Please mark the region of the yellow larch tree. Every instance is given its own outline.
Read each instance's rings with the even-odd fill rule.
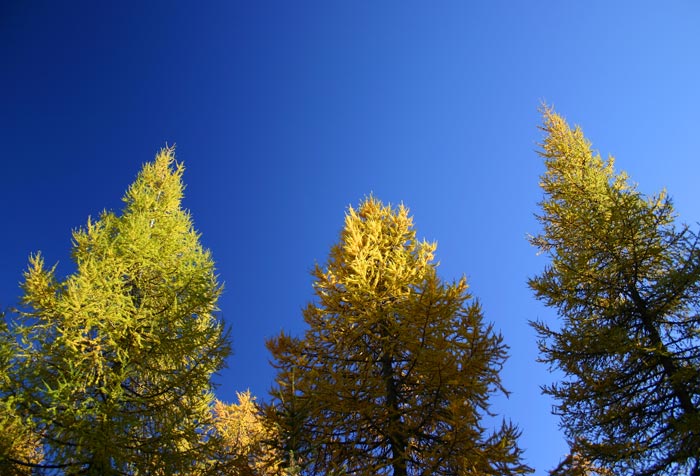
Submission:
[[[250,391],[236,393],[238,402],[230,404],[217,400],[214,406],[214,423],[217,435],[220,439],[221,449],[217,459],[222,473],[234,476],[280,476],[282,460],[274,444],[277,436],[273,426],[269,425],[260,406],[256,402]]]
[[[313,271],[316,298],[302,313],[308,329],[301,339],[282,334],[267,343],[278,371],[277,384],[272,392],[274,415],[281,434],[281,449],[303,474],[406,475],[514,475],[528,472],[517,445],[518,431],[510,422],[492,430],[485,428],[484,416],[489,415],[489,395],[503,389],[498,375],[506,357],[506,347],[491,325],[484,323],[480,305],[469,295],[465,279],[446,284],[437,276],[434,244],[417,240],[411,215],[405,206],[395,208],[370,197],[347,213],[339,243],[332,247],[327,263]]]

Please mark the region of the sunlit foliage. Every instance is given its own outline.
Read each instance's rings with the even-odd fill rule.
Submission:
[[[9,332],[6,324],[4,315],[0,315],[0,428],[3,432],[0,436],[0,474],[10,476],[22,476],[31,474],[31,467],[20,463],[38,464],[43,459],[38,438],[31,432],[32,424],[21,412],[17,404],[18,389],[10,376],[16,372],[16,356],[18,350],[14,338]]]
[[[55,268],[46,268],[42,255],[32,255],[24,282],[23,311],[15,330],[21,337],[15,384],[19,388],[16,409],[29,417],[43,450],[42,473],[94,475],[152,475],[197,474],[206,470],[212,458],[212,374],[221,368],[230,349],[222,325],[213,314],[220,291],[210,253],[202,248],[188,212],[181,208],[183,166],[175,162],[173,149],[163,149],[152,163],[146,164],[124,197],[125,206],[121,217],[107,211],[74,232],[72,255],[76,270],[63,280],[56,277]]]
[[[569,439],[576,442],[577,456],[617,475],[700,475],[700,258],[696,235],[685,226],[676,226],[673,205],[665,193],[650,197],[642,195],[623,173],[615,173],[613,159],[604,160],[592,151],[580,128],[570,128],[564,120],[550,109],[543,109],[545,138],[540,153],[547,168],[540,182],[544,193],[539,219],[544,230],[531,241],[552,261],[542,274],[529,282],[538,298],[558,310],[562,325],[554,329],[542,322],[533,324],[539,334],[542,360],[564,373],[564,380],[545,389],[558,400],[556,408]]]
[[[506,422],[493,431],[486,429],[482,418],[489,413],[488,397],[495,391],[503,391],[498,373],[506,357],[506,347],[491,325],[484,325],[480,305],[470,297],[465,280],[445,284],[436,274],[435,244],[418,241],[407,208],[386,206],[374,198],[368,198],[357,209],[349,208],[339,243],[332,247],[327,263],[314,269],[316,300],[302,312],[309,329],[301,339],[282,334],[268,342],[278,373],[278,386],[272,391],[285,454],[293,455],[303,474],[404,475],[514,475],[530,471],[521,461],[517,428]]]
[[[222,444],[220,453],[217,458],[222,473],[243,476],[273,476],[280,475],[282,460],[279,452],[273,444],[277,437],[273,427],[267,424],[261,409],[250,392],[237,392],[238,403],[228,404],[217,400],[214,406],[215,418],[214,422],[217,434],[221,439]]]

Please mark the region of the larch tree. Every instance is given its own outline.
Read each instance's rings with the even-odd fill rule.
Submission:
[[[411,217],[405,207],[392,208],[370,197],[356,209],[349,208],[339,243],[332,247],[327,263],[314,269],[316,300],[302,311],[308,329],[302,339],[282,334],[267,343],[278,371],[277,384],[271,393],[282,440],[281,449],[291,457],[303,474],[405,475],[516,475],[531,471],[521,460],[517,427],[504,421],[494,429],[487,429],[483,418],[489,414],[489,395],[503,390],[499,374],[507,353],[501,336],[483,321],[480,305],[470,297],[465,280],[445,284],[437,275],[434,254],[437,245],[417,240]]]
[[[18,464],[19,461],[25,462],[35,465],[41,461],[41,452],[38,440],[31,431],[31,425],[29,419],[22,415],[16,403],[18,390],[11,376],[16,373],[17,356],[17,347],[14,336],[10,333],[5,321],[5,316],[3,313],[0,317],[0,426],[2,433],[0,440],[0,474],[10,476],[29,476],[31,472],[31,466]]]
[[[250,391],[237,392],[238,402],[230,404],[217,400],[214,406],[214,424],[221,441],[221,450],[217,458],[218,473],[235,476],[280,476],[282,461],[279,451],[274,446],[276,435],[274,428],[265,418],[262,409],[256,402]]]
[[[569,442],[570,452],[554,469],[549,472],[551,476],[616,476],[609,468],[597,466],[579,452],[577,442]]]
[[[546,135],[540,153],[547,168],[540,181],[544,194],[539,218],[544,230],[531,240],[551,261],[543,273],[529,281],[536,297],[557,310],[562,322],[553,328],[543,322],[532,323],[540,336],[541,360],[563,373],[563,380],[544,389],[557,400],[556,409],[569,440],[575,442],[575,456],[595,466],[619,475],[700,475],[700,257],[696,235],[686,226],[676,225],[673,204],[664,192],[654,197],[641,194],[624,173],[615,173],[613,159],[602,160],[578,127],[571,129],[562,117],[545,107],[543,129]]]
[[[175,162],[173,149],[162,149],[153,162],[146,164],[124,197],[125,206],[121,216],[106,212],[74,233],[72,255],[76,270],[62,281],[55,276],[55,267],[47,268],[41,255],[31,256],[24,283],[23,311],[14,331],[21,336],[15,384],[20,390],[15,403],[18,410],[30,416],[43,451],[43,459],[35,468],[41,474],[88,475],[163,475],[203,473],[210,465],[214,444],[211,407],[214,401],[211,376],[221,368],[230,351],[226,331],[215,315],[220,290],[210,252],[202,247],[188,212],[181,207],[183,166]]]

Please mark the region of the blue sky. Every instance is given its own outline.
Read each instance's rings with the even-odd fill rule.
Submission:
[[[0,307],[14,305],[29,253],[39,250],[64,273],[70,272],[70,232],[104,209],[120,209],[122,195],[141,167],[165,144],[177,144],[177,158],[185,163],[186,200],[204,244],[211,249],[226,290],[219,307],[231,329],[235,353],[220,378],[219,397],[230,400],[247,387],[264,399],[274,377],[263,342],[283,329],[297,334],[303,330],[300,310],[312,297],[310,270],[315,262],[323,263],[341,228],[345,210],[371,193],[385,202],[404,203],[413,211],[419,237],[437,241],[441,276],[450,280],[466,274],[475,295],[512,349],[502,378],[512,397],[494,399],[495,410],[520,425],[526,460],[541,476],[558,462],[566,449],[548,400],[538,390],[554,378],[536,360],[535,335],[526,322],[532,319],[554,320],[554,313],[534,301],[525,280],[541,271],[546,262],[527,242],[526,235],[537,232],[538,177],[544,167],[535,152],[540,139],[538,105],[544,100],[583,129],[604,156],[611,154],[647,194],[666,188],[674,199],[682,221],[695,224],[700,216],[696,188],[700,167],[700,60],[700,4],[692,1],[540,1],[526,2],[487,0],[426,2],[403,1],[187,2],[3,2],[0,6],[0,216],[4,230],[0,239]]]

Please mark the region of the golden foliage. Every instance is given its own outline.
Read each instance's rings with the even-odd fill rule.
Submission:
[[[220,460],[229,461],[227,473],[238,475],[272,476],[279,474],[281,461],[276,450],[271,445],[277,436],[265,420],[260,409],[250,391],[237,392],[238,403],[229,404],[217,400],[214,406],[214,425],[222,446]]]
[[[304,474],[404,474],[520,474],[530,471],[520,460],[516,427],[506,424],[491,433],[481,426],[481,417],[489,411],[488,396],[502,389],[498,373],[506,355],[500,336],[482,322],[481,306],[467,293],[466,279],[446,284],[436,275],[435,244],[417,240],[411,215],[404,205],[395,208],[371,197],[347,212],[339,243],[332,247],[326,264],[313,269],[315,298],[302,312],[309,329],[302,340],[283,334],[267,342],[278,370],[274,419],[279,428],[283,454],[294,454]]]

